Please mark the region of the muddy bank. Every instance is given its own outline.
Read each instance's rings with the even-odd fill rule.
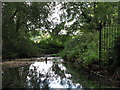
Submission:
[[[89,66],[84,67],[80,67],[80,65],[76,65],[75,63],[71,62],[64,62],[64,64],[71,73],[73,76],[75,75],[75,80],[77,80],[81,82],[81,84],[85,86],[86,88],[88,85],[92,85],[93,83],[93,87],[95,83],[97,85],[94,87],[98,87],[107,88],[105,87],[110,88],[119,88],[120,86],[120,74],[112,73],[108,72],[107,69],[103,68],[104,69],[100,68],[99,69],[99,65],[93,64]],[[83,79],[80,80],[81,76]],[[85,82],[86,81],[88,82]]]
[[[1,66],[12,67],[16,67],[29,65],[36,61],[45,61],[45,59],[39,59],[35,58],[37,59],[33,58],[23,58],[25,59],[22,58],[20,59],[10,59],[6,61],[0,63],[1,64],[3,65]]]
[[[29,65],[33,63],[33,61],[7,61],[0,63],[2,66],[9,67],[16,67]]]
[[[90,65],[92,66],[90,67],[86,67],[82,68],[81,72],[84,76],[85,75],[86,78],[95,82],[99,82],[100,85],[103,84],[107,86],[107,85],[112,87],[115,88],[119,88],[120,86],[120,74],[116,73],[117,72],[112,73],[107,70],[106,68],[102,68],[100,69],[99,67],[95,67],[95,65]],[[93,66],[94,68],[91,67]]]
[[[60,59],[62,58],[60,57],[41,57],[37,58],[25,58],[13,59],[9,59],[3,62],[0,62],[0,65],[10,67],[17,67],[22,66],[29,65],[36,61],[43,62],[41,61],[46,61],[46,62],[50,60],[55,60],[59,58]]]

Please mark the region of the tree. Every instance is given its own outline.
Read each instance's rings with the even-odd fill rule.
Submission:
[[[3,32],[2,36],[3,40],[2,39],[3,43],[3,58],[18,57],[31,56],[36,55],[37,48],[35,47],[33,42],[30,39],[30,37],[34,35],[35,34],[37,34],[33,32],[37,32],[36,29],[36,28],[40,27],[39,28],[46,23],[46,19],[49,12],[49,8],[48,7],[49,3],[45,2],[41,3],[36,3],[18,2],[12,3],[14,2],[10,2],[6,3],[3,3],[3,12],[2,10],[3,16],[2,20]]]
[[[91,2],[93,3],[87,2],[88,3],[84,2],[68,2],[70,3],[65,3],[66,8],[67,6],[66,10],[66,14],[67,12],[66,17],[68,18],[67,20],[68,22],[72,20],[77,19],[75,20],[77,28],[80,28],[81,30],[88,29],[90,31],[97,31],[100,24],[101,22],[102,27],[107,26],[105,25],[110,25],[112,23],[116,23],[117,9],[117,3],[107,2],[108,3],[104,2]],[[73,25],[75,26],[74,24]]]

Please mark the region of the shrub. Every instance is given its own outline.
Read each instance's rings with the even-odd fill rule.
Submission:
[[[8,59],[13,58],[20,58],[31,57],[38,56],[39,53],[40,55],[40,53],[37,47],[34,43],[34,41],[33,43],[30,39],[22,37],[18,36],[20,37],[15,38],[11,38],[12,40],[7,41],[3,41],[3,46],[1,47],[3,47],[2,51],[2,55],[3,59],[5,59],[10,58]]]
[[[69,42],[66,42],[65,48],[61,54],[64,59],[70,61],[81,62],[83,66],[90,64],[99,60],[99,32],[95,31],[97,32],[90,33],[92,32],[86,32],[81,35],[79,35],[74,38],[73,39],[68,41]],[[101,47],[102,45],[101,53],[102,55],[101,60],[101,64],[109,65],[108,64],[108,62],[111,67],[111,65],[115,66],[119,66],[120,52],[120,48],[119,50],[120,44],[119,45],[120,39],[120,30],[119,32],[120,27],[116,25],[111,25],[108,27],[106,27],[102,29],[102,34],[101,38],[102,40]]]
[[[90,64],[91,63],[95,60],[99,60],[98,49],[99,48],[98,45],[99,42],[98,37],[98,32],[91,33],[89,32],[90,33],[85,33],[82,35],[77,36],[71,40],[70,39],[67,43],[66,41],[65,51],[64,49],[63,52],[61,52],[62,57],[67,60],[71,61],[75,61],[79,62],[83,61],[81,62],[86,65],[86,64]]]
[[[52,38],[48,38],[48,39],[41,40],[40,43],[37,44],[39,48],[43,49],[42,50],[42,53],[47,54],[53,54],[57,53],[63,49],[64,49],[63,45],[56,41],[51,39]]]

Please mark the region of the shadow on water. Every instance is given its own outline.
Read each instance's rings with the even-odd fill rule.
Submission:
[[[109,88],[113,88],[111,89],[116,88],[117,88],[115,83],[113,82],[108,81],[105,77],[101,77],[93,73],[86,70],[86,69],[79,66],[77,66],[74,64],[70,62],[64,62],[63,64],[66,68],[67,70],[66,71],[73,76],[72,77],[73,82],[76,82],[81,84],[84,89],[96,89],[97,87],[97,90],[100,89]]]
[[[46,62],[46,61],[41,62],[35,61],[33,64],[25,66],[17,67],[3,67],[2,87],[5,88],[48,88],[72,88],[81,89],[81,88],[85,90],[85,88],[92,88],[107,87],[105,86],[99,86],[99,82],[93,81],[91,81],[87,79],[80,73],[80,69],[78,70],[75,68],[73,63],[65,62],[64,63],[63,59],[57,58],[59,59],[55,58],[54,59],[50,57],[49,56],[49,61]],[[88,74],[85,76],[89,76]]]
[[[2,84],[3,88],[17,88],[15,87],[20,88],[75,88],[79,89],[83,87],[78,83],[76,83],[72,81],[72,77],[71,74],[70,74],[66,71],[66,67],[60,62],[62,61],[56,60],[50,60],[52,61],[47,61],[47,64],[46,61],[40,62],[35,62],[32,64],[27,66],[19,67],[10,68],[6,67],[3,67],[3,75],[2,82],[3,80]]]

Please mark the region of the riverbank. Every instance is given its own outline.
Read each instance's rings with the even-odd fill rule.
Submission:
[[[20,58],[18,59],[9,59],[1,63],[0,64],[4,65],[2,66],[12,67],[16,67],[29,65],[36,61],[45,61],[45,59],[43,58]]]
[[[85,87],[86,87],[90,88],[88,87],[99,88],[97,87],[102,88],[118,88],[120,87],[119,76],[118,74],[113,74],[107,71],[105,70],[107,69],[100,69],[99,66],[95,65],[96,64],[91,65],[91,67],[90,66],[82,67],[80,67],[76,65],[72,62],[66,62],[68,63],[64,63],[64,64],[68,70],[68,72],[72,74],[74,76],[76,76],[72,78],[75,80],[79,80],[77,81],[82,83],[81,84]],[[93,68],[92,66],[94,66],[97,68]]]
[[[43,62],[41,61],[46,61],[46,62],[53,59],[55,60],[56,59],[61,57],[52,57],[51,55],[47,55],[43,57],[31,58],[24,58],[12,59],[8,59],[3,62],[0,63],[1,65],[9,67],[16,67],[29,65],[36,61]]]
[[[85,74],[85,77],[89,80],[91,80],[95,82],[99,82],[99,83],[107,86],[107,85],[112,87],[113,88],[119,88],[120,86],[120,76],[119,71],[116,71],[112,72],[107,68],[98,66],[100,65],[98,64],[89,64],[91,65],[87,65],[86,67],[82,67],[78,70],[81,70],[81,72],[84,76]]]
[[[85,75],[87,79],[91,80],[95,82],[100,82],[100,84],[103,84],[107,86],[107,85],[112,87],[113,88],[119,88],[120,86],[120,78],[119,74],[115,73],[112,73],[110,72],[106,69],[102,69],[94,70],[88,67],[85,68],[84,67],[82,71],[81,71],[83,75]]]
[[[2,66],[9,67],[17,67],[29,65],[33,63],[33,61],[7,61],[0,63]]]

